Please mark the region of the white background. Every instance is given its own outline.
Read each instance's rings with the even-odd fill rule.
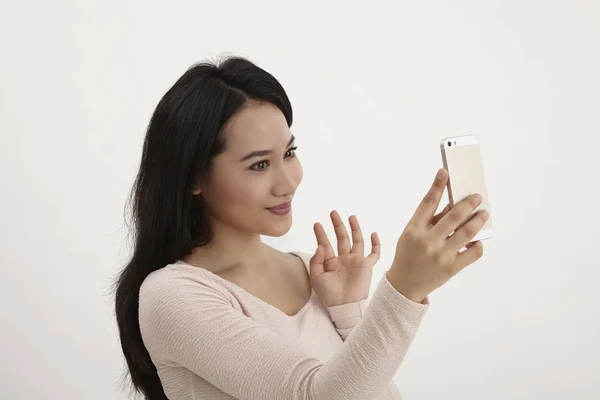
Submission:
[[[383,240],[383,256],[375,271],[373,289],[392,260],[396,240],[441,165],[439,142],[443,136],[475,133],[481,141],[496,236],[485,244],[485,256],[431,296],[432,306],[396,379],[406,399],[545,399],[600,399],[600,301],[596,291],[600,281],[598,200],[600,133],[600,5],[599,1],[316,1],[40,1],[3,2],[0,11],[0,176],[1,180],[0,293],[0,399],[127,399],[120,380],[123,368],[109,286],[128,256],[124,216],[125,201],[135,175],[147,122],[159,98],[192,63],[228,53],[246,56],[274,74],[288,91],[296,116],[294,128],[306,176],[295,202],[295,226],[285,238],[266,240],[283,250],[314,251],[313,222],[327,222],[328,212],[336,207],[344,217],[356,212],[366,233],[376,229]]]

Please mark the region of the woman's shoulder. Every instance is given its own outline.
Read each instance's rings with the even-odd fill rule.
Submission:
[[[220,280],[215,277],[212,273],[204,269],[192,266],[180,261],[168,265],[153,272],[147,276],[141,286],[139,296],[140,307],[147,303],[162,302],[170,302],[167,300],[193,294],[197,297],[219,297],[225,299],[230,300],[227,289]]]
[[[184,336],[190,333],[190,329],[194,329],[197,335],[198,330],[206,329],[207,324],[218,324],[219,316],[239,308],[234,299],[220,283],[211,277],[207,271],[190,265],[177,263],[168,265],[149,274],[143,282],[139,291],[138,304],[138,321],[143,342],[151,355],[155,360],[160,360],[164,355],[166,346],[172,348],[182,341]]]
[[[307,252],[298,250],[299,251],[291,251],[287,253],[290,256],[299,258],[303,263],[308,272],[309,269],[310,261],[313,255]]]

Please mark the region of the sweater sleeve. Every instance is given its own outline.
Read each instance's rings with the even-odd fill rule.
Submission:
[[[368,304],[368,299],[364,299],[359,301],[340,305],[327,307],[331,319],[337,331],[344,341],[346,340],[352,330],[361,319],[364,314]]]
[[[368,305],[368,299],[364,299],[359,301],[335,306],[327,307],[330,318],[341,338],[345,341],[352,330],[361,319]],[[311,254],[306,252],[301,252],[291,252],[302,260],[310,276],[310,262]]]
[[[230,395],[241,400],[278,400],[283,398],[298,400],[360,400],[376,398],[386,391],[404,358],[428,306],[410,301],[395,290],[384,275],[366,311],[341,349],[324,364],[304,352],[299,345],[280,336],[246,316],[235,308],[225,292],[201,280],[196,280],[186,276],[151,282],[140,293],[140,325],[143,340],[154,360],[171,364],[175,363],[193,372]]]

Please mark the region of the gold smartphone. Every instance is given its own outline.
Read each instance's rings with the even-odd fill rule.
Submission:
[[[489,213],[489,218],[482,228],[472,240],[472,242],[491,238],[493,233],[492,214],[490,208],[490,204],[484,174],[482,158],[479,141],[475,135],[464,135],[462,136],[450,137],[443,139],[440,143],[440,147],[442,158],[444,168],[448,171],[449,176],[447,186],[450,207],[454,207],[459,202],[466,197],[472,194],[477,193],[482,196],[482,202],[464,222],[460,226],[464,225],[479,209],[486,209]]]

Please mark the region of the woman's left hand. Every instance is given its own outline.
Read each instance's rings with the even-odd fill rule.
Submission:
[[[369,294],[373,268],[380,256],[380,241],[377,233],[371,234],[371,253],[365,258],[363,237],[357,217],[352,215],[349,219],[352,236],[352,243],[342,220],[337,212],[333,211],[330,215],[337,238],[338,255],[336,256],[323,227],[320,223],[315,223],[314,230],[318,245],[316,252],[310,261],[310,271],[311,285],[325,306],[332,306],[356,302],[367,298]]]

